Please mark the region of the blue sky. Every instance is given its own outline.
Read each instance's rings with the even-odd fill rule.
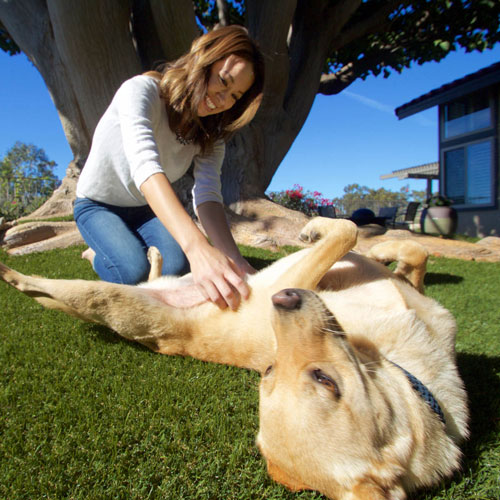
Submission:
[[[329,97],[318,95],[305,125],[273,178],[269,190],[283,190],[300,183],[306,190],[322,192],[328,198],[341,196],[346,185],[356,183],[373,188],[399,189],[407,184],[413,189],[425,189],[425,181],[380,180],[380,175],[399,169],[436,161],[438,153],[437,122],[437,107],[400,121],[395,116],[394,109],[420,95],[496,62],[500,61],[500,43],[494,49],[483,53],[455,52],[439,63],[430,63],[405,70],[402,74],[393,74],[388,79],[371,77],[356,82],[339,95]],[[58,164],[56,173],[61,179],[72,157],[57,114],[44,83],[36,69],[23,54],[11,57],[0,51],[0,156],[4,155],[17,141],[31,143],[45,150],[49,158]]]

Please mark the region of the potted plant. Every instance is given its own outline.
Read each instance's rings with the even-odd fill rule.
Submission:
[[[440,194],[435,194],[428,198],[425,202],[421,217],[421,229],[423,233],[444,236],[449,236],[455,233],[457,226],[457,211],[451,206],[453,201]]]

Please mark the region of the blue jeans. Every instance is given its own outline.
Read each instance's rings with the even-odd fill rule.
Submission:
[[[189,271],[189,264],[187,258],[178,244],[156,216],[148,205],[139,207],[120,207],[98,202],[85,198],[77,198],[74,205],[74,217],[79,230],[85,241],[95,252],[94,269],[102,280],[110,282],[125,284],[136,284],[147,279],[150,267],[147,257],[147,249],[153,245],[158,248],[163,258],[162,275],[182,275]]]

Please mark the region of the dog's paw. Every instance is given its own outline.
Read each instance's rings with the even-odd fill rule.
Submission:
[[[299,234],[299,238],[302,242],[309,243],[313,243],[321,239],[321,233],[313,229],[309,231],[306,231],[304,227],[303,229]]]
[[[162,256],[160,252],[156,247],[153,246],[148,249],[147,253],[147,257],[150,264],[150,272],[148,277],[148,281],[152,281],[160,277],[162,272],[163,260]]]
[[[344,219],[335,219],[322,217],[318,216],[313,218],[304,226],[299,235],[300,240],[307,243],[313,243],[323,238],[330,233],[335,233],[339,235],[340,238],[343,234],[351,236],[351,233],[356,233],[357,231],[355,224],[348,220]]]
[[[163,259],[160,252],[157,247],[152,246],[148,248],[147,255],[148,260],[151,266],[152,265],[156,264]]]

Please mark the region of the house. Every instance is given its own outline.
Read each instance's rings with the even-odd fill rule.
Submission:
[[[402,119],[435,106],[439,106],[439,177],[440,193],[453,200],[458,213],[458,233],[482,237],[490,235],[500,236],[499,184],[500,158],[499,144],[500,84],[500,63],[496,63],[488,67],[431,91],[399,107],[395,111],[398,118]]]

